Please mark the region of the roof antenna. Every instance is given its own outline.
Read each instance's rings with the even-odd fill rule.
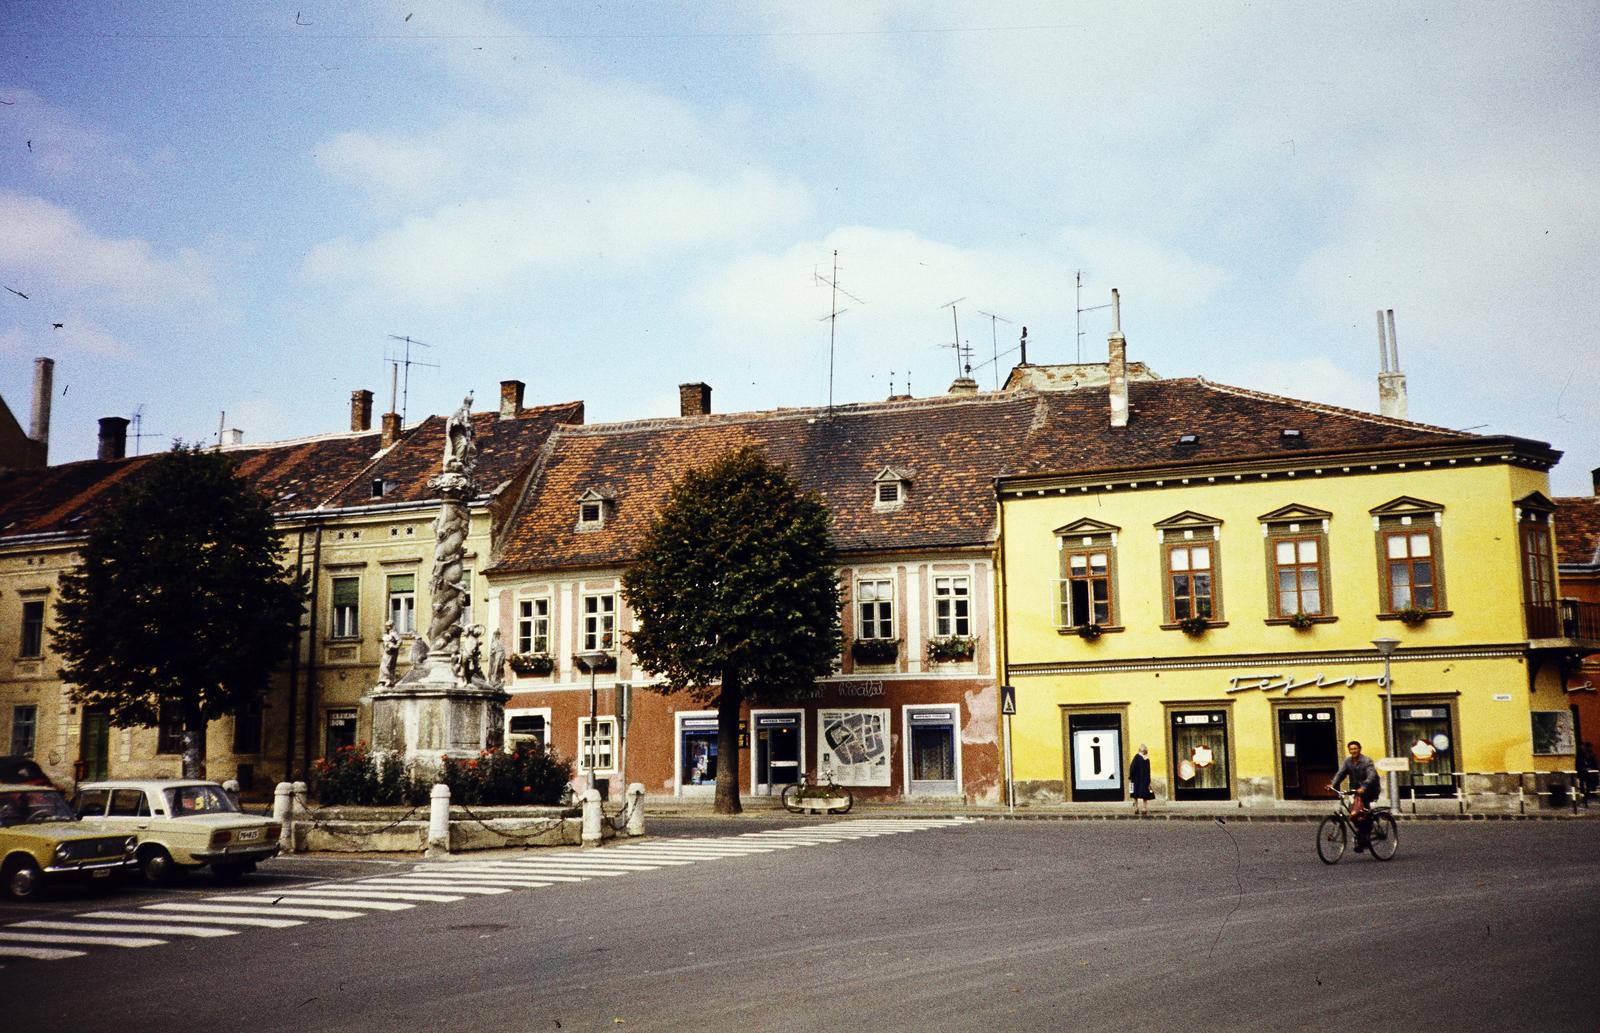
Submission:
[[[1006,322],[1010,325],[1012,321],[996,314],[979,310],[979,314],[989,317],[991,321],[991,328],[993,355],[992,361],[995,367],[994,371],[996,390],[999,389],[998,369],[997,322]]]
[[[141,454],[141,442],[144,437],[158,437],[162,435],[154,432],[142,432],[142,426],[143,412],[145,408],[145,403],[139,403],[133,412],[131,420],[133,432],[132,437],[134,442],[135,456]]]
[[[401,426],[405,426],[408,405],[409,389],[409,371],[412,364],[436,369],[439,365],[411,359],[411,345],[429,348],[433,346],[412,338],[407,335],[396,335],[390,334],[388,339],[405,342],[405,349],[402,359],[386,359],[397,369],[403,365],[404,369],[404,383],[399,410],[395,409],[394,386],[394,376],[391,377],[391,412],[399,411],[401,418]]]
[[[1077,317],[1076,340],[1076,360],[1078,364],[1082,364],[1082,346],[1084,333],[1081,318],[1083,313],[1111,307],[1110,303],[1087,307],[1081,306],[1082,273],[1080,269],[1076,275],[1076,284],[1077,296],[1076,307]]]
[[[962,362],[962,348],[960,340],[958,319],[956,306],[962,301],[967,300],[964,296],[939,307],[951,309],[954,332],[954,340],[951,346],[955,351],[957,360],[957,377],[962,376],[961,366]]]
[[[832,292],[829,314],[818,320],[828,322],[830,327],[829,362],[828,416],[831,421],[833,414],[833,404],[834,360],[836,325],[837,316],[848,310],[839,308],[837,304],[838,294],[844,293],[846,297],[858,304],[866,304],[862,300],[838,286],[838,275],[837,248],[832,253],[833,262],[832,278],[823,277],[814,269],[814,285],[819,282],[829,285]]]

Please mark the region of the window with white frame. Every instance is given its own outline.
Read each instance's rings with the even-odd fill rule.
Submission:
[[[583,636],[582,647],[584,652],[601,651],[612,651],[615,647],[615,608],[616,598],[614,594],[583,596]]]
[[[360,577],[337,577],[332,580],[331,592],[333,609],[331,636],[335,638],[353,638],[358,636],[360,631],[359,611]]]
[[[550,614],[550,600],[546,598],[518,600],[517,653],[549,654]]]
[[[416,574],[396,574],[388,576],[388,619],[392,621],[396,632],[403,635],[415,634],[415,618],[416,596],[415,588]]]
[[[940,637],[971,637],[970,603],[970,579],[966,576],[936,576],[933,580],[935,615],[935,636]]]
[[[893,584],[892,579],[862,579],[857,581],[856,595],[859,622],[856,636],[861,639],[894,639]]]
[[[577,759],[577,767],[579,771],[593,770],[597,772],[615,771],[616,717],[607,716],[596,718],[591,729],[591,720],[586,717],[579,719],[579,749]]]

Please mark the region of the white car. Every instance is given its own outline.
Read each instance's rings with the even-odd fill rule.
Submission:
[[[218,880],[233,882],[279,852],[280,823],[261,816],[243,814],[231,796],[218,784],[201,780],[164,779],[156,780],[110,780],[80,784],[73,807],[84,818],[100,818],[109,828],[138,835],[137,864],[147,881],[165,882],[182,872],[209,865]]]

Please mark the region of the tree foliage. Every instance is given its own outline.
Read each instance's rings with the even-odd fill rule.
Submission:
[[[757,450],[745,448],[691,471],[675,484],[639,552],[623,578],[623,592],[640,625],[627,641],[640,665],[662,679],[653,688],[666,693],[687,692],[698,702],[718,702],[719,752],[716,805],[719,812],[738,812],[737,724],[741,700],[777,697],[807,686],[833,670],[841,649],[839,586],[832,558],[831,515],[819,495],[802,491],[784,466],[771,464]]]
[[[236,474],[232,459],[220,453],[179,445],[136,472],[91,523],[79,566],[63,577],[53,633],[54,646],[66,663],[61,672],[77,704],[104,707],[113,726],[156,726],[164,709],[174,708],[183,715],[185,776],[197,776],[207,722],[261,700],[271,672],[285,657],[299,628],[304,592],[300,577],[282,566],[282,550],[266,500]]]

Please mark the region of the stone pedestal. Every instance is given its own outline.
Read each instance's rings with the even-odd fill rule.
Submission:
[[[485,749],[499,747],[503,742],[505,692],[489,685],[480,675],[468,681],[457,678],[448,657],[433,653],[426,664],[417,665],[393,686],[379,686],[371,694],[374,752],[399,755],[408,765],[417,762],[437,768],[445,757],[476,757]]]

